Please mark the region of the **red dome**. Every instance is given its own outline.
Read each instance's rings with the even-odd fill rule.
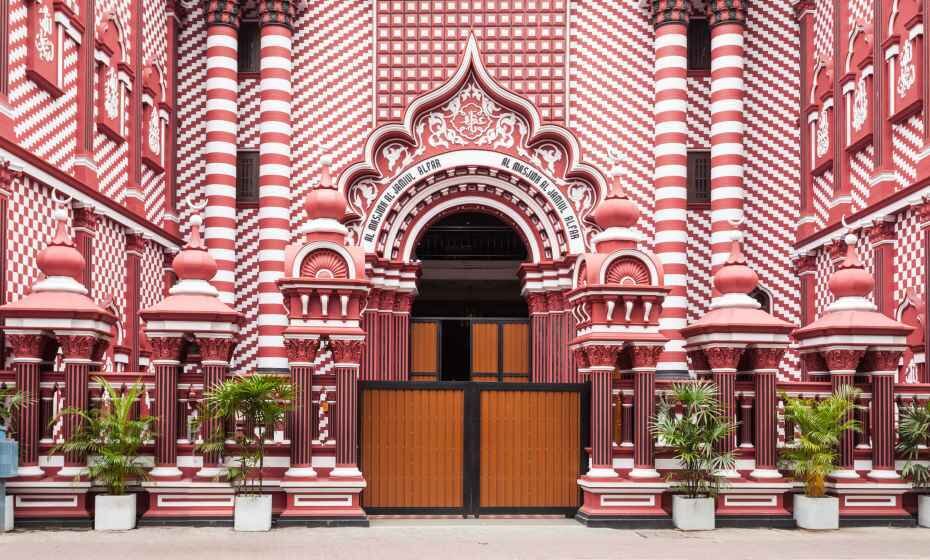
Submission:
[[[837,298],[850,297],[865,297],[874,289],[874,277],[866,271],[859,259],[856,247],[856,236],[851,234],[846,236],[845,241],[847,245],[847,254],[843,262],[838,265],[837,270],[830,276],[829,285],[831,291]]]
[[[606,199],[597,206],[593,213],[594,219],[598,226],[605,230],[614,227],[630,228],[636,224],[640,216],[640,211],[636,204],[630,200],[624,195],[621,183],[620,171],[614,170],[611,189]]]
[[[724,265],[714,274],[714,286],[721,294],[749,294],[757,287],[759,280],[758,274],[746,264],[746,259],[742,252],[740,243],[742,236],[739,232],[735,232],[732,239],[729,257]]]
[[[67,230],[67,213],[62,207],[54,211],[54,219],[58,222],[55,236],[51,243],[37,255],[37,263],[40,269],[48,277],[59,276],[70,277],[76,279],[80,276],[85,266],[85,259],[75,247]]]
[[[332,219],[341,221],[345,215],[347,206],[347,201],[345,197],[332,183],[330,167],[332,163],[330,156],[325,156],[321,158],[322,170],[322,176],[319,186],[311,190],[305,198],[304,206],[307,216],[311,219]]]
[[[200,236],[200,227],[202,220],[199,215],[193,215],[191,219],[191,230],[189,243],[175,256],[172,262],[172,267],[180,280],[191,279],[210,281],[217,272],[217,265],[214,259],[205,248]]]

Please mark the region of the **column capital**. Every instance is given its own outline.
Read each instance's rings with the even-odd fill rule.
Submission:
[[[824,352],[824,359],[828,368],[831,373],[838,373],[855,372],[859,364],[865,353],[864,349],[832,349]]]
[[[712,27],[723,24],[734,24],[745,25],[746,17],[746,4],[745,0],[710,0],[708,8],[710,18],[709,23]]]
[[[750,349],[750,363],[753,371],[762,370],[777,370],[786,351],[785,347],[764,347],[762,348],[754,348]]]
[[[825,358],[819,351],[814,351],[801,354],[801,361],[809,373],[824,373],[828,372],[828,367],[826,363]]]
[[[809,253],[798,254],[794,259],[794,264],[796,272],[800,275],[810,273],[815,273],[817,269],[817,262],[816,253],[811,252]]]
[[[868,372],[874,374],[883,374],[896,373],[903,352],[898,349],[882,349],[880,350],[871,350],[866,353],[865,360],[865,365]]]
[[[240,21],[240,0],[208,0],[205,2],[206,22],[208,26],[215,25],[223,25],[238,29]]]
[[[237,342],[232,338],[226,337],[199,337],[198,335],[197,340],[200,350],[202,362],[208,362],[228,364],[232,351]]]
[[[258,9],[260,21],[262,26],[269,25],[280,25],[292,30],[294,22],[296,18],[296,0],[259,0]]]
[[[73,222],[72,226],[75,231],[84,231],[93,234],[97,232],[98,218],[97,214],[92,206],[84,204],[76,204],[74,207]]]
[[[341,364],[359,364],[361,360],[361,355],[364,345],[364,340],[356,339],[331,339],[330,344],[333,350],[334,360],[337,367]]]
[[[23,177],[23,172],[19,169],[14,167],[9,160],[5,160],[0,165],[0,196],[8,196],[11,190],[13,181]]]
[[[88,361],[92,360],[98,341],[98,337],[91,335],[58,335],[57,339],[62,351],[65,360],[84,360]]]
[[[663,345],[633,345],[631,348],[633,370],[640,369],[655,369],[664,347]]]
[[[703,349],[703,350],[712,371],[717,372],[720,370],[729,370],[735,372],[744,351],[744,347],[728,346],[716,346]]]
[[[546,298],[544,293],[534,292],[527,294],[526,298],[528,303],[529,311],[531,315],[536,314],[542,314],[547,311]]]
[[[182,348],[183,338],[179,336],[156,336],[148,334],[149,342],[152,349],[152,355],[151,359],[153,363],[160,362],[179,362]]]
[[[654,27],[658,27],[668,24],[676,24],[687,25],[690,17],[690,0],[652,0],[653,12],[653,23]]]
[[[7,334],[6,339],[7,343],[11,348],[14,360],[36,360],[41,359],[44,347],[44,336],[38,333],[19,333],[17,334]]]
[[[890,220],[876,220],[868,230],[868,237],[870,244],[875,245],[887,242],[894,241],[896,234],[895,222]]]
[[[285,338],[284,343],[289,362],[293,364],[309,364],[315,361],[320,346],[320,342],[318,338]]]
[[[612,368],[616,367],[617,356],[620,347],[614,345],[600,344],[585,346],[583,349],[586,357],[587,367],[592,368]]]
[[[130,254],[135,254],[139,256],[144,252],[145,244],[145,239],[141,232],[127,232],[125,236],[126,242],[126,252]]]

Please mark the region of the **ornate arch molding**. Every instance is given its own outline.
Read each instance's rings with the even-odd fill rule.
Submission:
[[[375,130],[367,140],[363,160],[348,167],[340,176],[338,184],[345,194],[354,215],[348,224],[356,243],[368,252],[391,253],[391,247],[381,247],[383,233],[398,216],[397,211],[417,184],[480,168],[511,176],[509,190],[517,197],[521,188],[548,209],[548,220],[564,232],[564,239],[548,239],[556,255],[578,254],[587,250],[589,238],[597,229],[587,217],[608,191],[606,179],[598,170],[582,161],[578,140],[565,128],[551,124],[544,124],[532,103],[503,88],[492,79],[483,65],[475,37],[470,36],[459,69],[443,86],[414,100],[407,109],[402,122],[385,124]],[[532,223],[536,219],[527,214],[525,220]]]

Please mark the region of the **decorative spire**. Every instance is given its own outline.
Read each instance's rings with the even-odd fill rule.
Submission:
[[[637,205],[626,196],[623,183],[627,176],[625,168],[621,165],[619,156],[615,156],[616,163],[611,172],[611,182],[607,196],[603,201],[598,204],[593,213],[594,220],[603,231],[594,237],[595,246],[600,243],[615,241],[635,242],[642,240],[642,235],[633,228],[639,220],[641,214]]]
[[[304,207],[309,220],[303,231],[309,234],[320,233],[346,235],[348,230],[341,223],[346,213],[347,201],[345,197],[338,189],[333,180],[331,167],[333,163],[331,156],[325,154],[320,159],[321,167],[321,176],[319,184],[308,192],[304,202]]]
[[[865,268],[860,260],[856,244],[857,238],[856,234],[848,233],[844,239],[846,246],[846,256],[837,266],[829,280],[829,288],[837,299],[827,307],[826,312],[850,310],[874,311],[878,308],[866,297],[872,292],[875,283],[872,275]]]
[[[71,200],[67,198],[60,199],[53,194],[53,201],[57,205],[53,213],[53,218],[56,222],[56,230],[53,238],[49,245],[37,255],[37,264],[46,277],[33,286],[32,292],[71,292],[86,295],[88,292],[85,286],[78,281],[86,263],[84,258],[75,245],[70,235],[67,210],[65,206]]]
[[[749,295],[758,286],[759,278],[756,272],[749,267],[741,246],[742,233],[735,229],[731,234],[731,240],[729,256],[723,266],[713,276],[714,286],[720,295],[714,298],[710,305],[711,309],[730,308],[749,308],[756,309],[760,308],[760,304]]]
[[[172,267],[178,277],[178,281],[168,292],[172,295],[197,295],[218,296],[218,290],[209,282],[217,272],[217,263],[207,250],[200,231],[202,219],[198,212],[190,218],[190,232],[188,241],[184,248],[173,258]],[[203,206],[195,207],[195,211],[199,211]]]

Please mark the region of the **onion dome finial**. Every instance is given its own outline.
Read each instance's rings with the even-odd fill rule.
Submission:
[[[320,181],[318,185],[310,190],[304,201],[304,208],[309,220],[303,231],[307,233],[319,233],[345,235],[348,231],[341,223],[345,216],[348,204],[346,198],[334,183],[331,168],[333,161],[329,154],[325,154],[319,159],[322,167]]]
[[[52,214],[56,224],[54,237],[47,247],[38,253],[37,260],[38,266],[46,277],[33,286],[32,291],[36,292],[53,291],[61,291],[78,293],[86,295],[88,290],[78,280],[84,269],[86,262],[83,256],[76,247],[70,235],[66,205],[70,199],[59,199],[53,195],[53,199],[56,207]]]
[[[172,295],[199,295],[218,296],[218,291],[209,282],[217,272],[217,263],[207,250],[200,231],[203,221],[201,216],[196,213],[190,217],[190,232],[188,241],[184,247],[173,259],[172,266],[178,278],[178,282],[168,291]],[[199,211],[202,206],[194,209]]]
[[[634,243],[642,240],[642,235],[634,229],[641,215],[640,211],[636,203],[629,199],[626,194],[623,183],[628,179],[628,172],[620,162],[620,155],[614,154],[616,163],[611,172],[611,180],[606,198],[597,205],[592,214],[594,221],[603,231],[596,235],[592,240],[595,246],[606,243],[605,247],[611,247],[618,242],[622,244]]]
[[[715,288],[721,294],[711,302],[711,309],[726,307],[745,307],[757,309],[761,305],[749,295],[759,284],[759,275],[747,265],[747,260],[742,250],[741,244],[743,237],[741,231],[735,230],[731,234],[730,251],[726,262],[718,269],[713,278]]]
[[[844,238],[846,245],[846,256],[837,266],[829,280],[829,288],[836,298],[826,311],[849,310],[876,310],[875,305],[866,298],[874,288],[874,278],[865,268],[858,255],[856,234],[848,233]]]

